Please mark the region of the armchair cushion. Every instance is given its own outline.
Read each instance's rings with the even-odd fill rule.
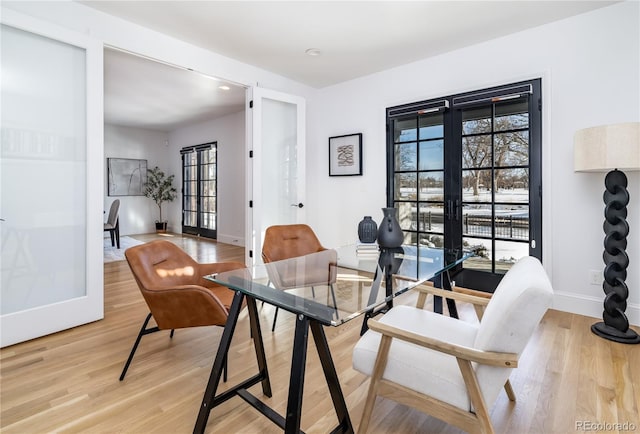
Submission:
[[[382,378],[441,400],[457,407],[468,409],[470,404],[464,381],[454,357],[446,354],[424,348],[395,338],[392,342],[386,367]],[[378,321],[411,332],[467,347],[473,347],[479,326],[446,316],[408,306],[397,305]],[[381,335],[370,330],[365,333],[354,348],[353,357],[353,367],[357,370],[371,376],[379,347]]]

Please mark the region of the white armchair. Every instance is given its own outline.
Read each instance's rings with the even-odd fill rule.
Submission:
[[[376,397],[380,395],[415,408],[469,432],[493,433],[489,410],[504,386],[511,401],[516,399],[508,381],[511,370],[517,367],[519,357],[552,301],[553,290],[541,263],[534,257],[524,257],[506,273],[491,299],[424,286],[417,288],[421,293],[416,307],[398,305],[394,307],[378,321],[369,320],[369,331],[362,336],[353,351],[353,368],[372,377],[358,432],[366,433]],[[479,324],[472,324],[423,309],[426,292],[486,307],[482,316],[482,309],[477,310],[482,318]]]

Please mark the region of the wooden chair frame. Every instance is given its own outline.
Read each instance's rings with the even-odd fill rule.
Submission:
[[[518,364],[518,354],[509,353],[482,351],[423,336],[382,323],[370,319],[368,323],[371,330],[381,333],[381,340],[370,383],[368,393],[358,431],[366,434],[377,395],[386,397],[440,419],[471,433],[494,433],[488,408],[482,395],[472,362],[507,368],[516,368]],[[386,380],[382,378],[387,362],[392,339],[398,339],[456,357],[470,400],[475,412],[465,411],[450,404]],[[473,304],[479,319],[481,319],[484,309],[490,300],[491,294],[456,287],[452,292],[426,285],[421,285],[415,288],[419,293],[416,307],[423,310],[428,294]],[[514,402],[516,398],[508,379],[504,386],[510,400]]]

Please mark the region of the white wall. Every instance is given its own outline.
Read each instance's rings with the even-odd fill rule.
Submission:
[[[174,173],[179,181],[179,173],[168,171],[170,156],[166,151],[168,147],[168,134],[163,132],[127,127],[106,124],[104,130],[105,176],[108,176],[106,166],[108,158],[146,159],[149,170],[157,165],[168,174]],[[110,205],[114,199],[120,199],[119,219],[120,223],[120,235],[125,235],[151,233],[155,231],[155,221],[159,219],[157,204],[145,196],[127,196],[109,197],[107,193],[108,181],[105,179],[104,204],[104,209],[108,215]],[[180,226],[180,221],[169,217],[169,226],[173,229],[176,224]],[[164,203],[163,208],[163,214],[168,210],[168,204]],[[177,182],[173,185],[177,187]]]
[[[245,125],[245,112],[242,111],[219,118],[191,125],[172,131],[169,135],[169,143],[170,167],[172,172],[177,174],[178,187],[181,181],[181,161],[179,152],[181,148],[210,142],[217,141],[218,173],[218,184],[217,199],[218,213],[217,240],[221,242],[244,246],[245,217],[247,208],[245,197],[245,166],[246,162]],[[175,232],[180,232],[181,210],[181,203],[179,199],[168,207],[170,220],[178,222],[178,226],[171,229]]]
[[[556,291],[555,308],[600,317],[603,297],[601,286],[588,284],[588,270],[602,270],[603,174],[573,173],[573,135],[576,130],[593,125],[640,120],[640,3],[625,2],[568,19],[323,89],[308,105],[307,175],[309,179],[307,195],[309,223],[315,228],[324,244],[334,245],[357,240],[356,227],[364,215],[372,215],[378,222],[382,215],[380,208],[385,205],[385,107],[542,76],[543,97],[543,259]],[[631,259],[627,281],[631,293],[627,312],[634,325],[640,322],[640,173],[631,171],[628,175],[632,198],[628,220],[631,228],[627,251]],[[363,177],[328,177],[328,136],[363,132]]]

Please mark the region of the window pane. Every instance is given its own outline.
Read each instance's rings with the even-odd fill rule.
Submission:
[[[444,236],[440,235],[426,234],[421,234],[420,241],[419,245],[434,248],[440,248],[444,246]]]
[[[496,240],[495,245],[495,255],[496,273],[500,273],[502,274],[506,273],[517,260],[529,254],[528,242],[517,242]]]
[[[194,212],[185,212],[185,216],[184,218],[185,220],[184,225],[186,226],[190,226],[195,227],[197,223],[196,222],[196,213]]]
[[[420,173],[419,178],[419,200],[426,201],[444,201],[444,189],[443,172],[429,172],[425,173]]]
[[[394,197],[395,200],[417,200],[417,175],[414,173],[409,173],[405,174],[396,174],[395,177],[394,190],[395,188]]]
[[[440,138],[444,136],[443,120],[443,116],[440,112],[422,116],[419,119],[419,136],[420,140]]]
[[[495,205],[495,229],[497,238],[506,238],[520,240],[529,240],[529,209],[528,205]]]
[[[517,169],[500,169],[495,171],[495,180],[496,202],[511,202],[528,203],[529,199],[529,184],[528,169],[521,168]]]
[[[425,231],[443,233],[444,231],[444,225],[443,204],[437,204],[421,203],[419,209],[418,221],[420,231]]]
[[[527,100],[518,101],[496,104],[495,110],[496,114],[495,119],[495,131],[501,131],[522,128],[527,128],[529,125],[528,104]]]
[[[417,228],[417,219],[416,212],[415,203],[397,203],[396,208],[398,209],[399,221],[400,225],[403,230],[411,230],[415,231]]]
[[[185,211],[190,211],[195,210],[194,204],[195,200],[195,196],[184,196],[183,202],[183,206]]]
[[[463,225],[462,229],[464,235],[492,237],[492,206],[489,204],[485,205],[473,204],[463,204]]]
[[[433,140],[435,141],[422,142],[420,143],[419,154],[419,170],[442,170],[444,167],[444,157],[443,150],[444,144],[443,140]]]
[[[472,238],[468,237],[463,237],[463,247],[472,251],[476,255],[468,259],[463,262],[463,268],[488,271],[492,271],[492,244],[491,240],[487,239]]]
[[[492,147],[491,135],[481,135],[483,136],[465,137],[462,138],[462,154],[463,168],[468,168],[491,167]]]
[[[524,166],[528,165],[529,137],[528,131],[521,131],[519,132],[515,132],[496,134],[495,137],[495,147],[494,151],[495,165],[496,167],[513,166]]]
[[[491,174],[491,169],[484,169],[480,170],[462,170],[463,180],[463,202],[490,202],[492,199],[492,193],[491,189],[492,185]]]
[[[207,166],[208,168],[208,178],[211,179],[215,179],[216,177],[216,166],[215,164],[211,164]]]
[[[396,120],[394,123],[394,142],[402,142],[413,141],[417,140],[417,128],[415,116],[411,118],[403,120]]]
[[[396,145],[395,154],[395,170],[398,171],[412,170],[416,170],[417,166],[417,146],[415,142],[411,143]]]
[[[471,134],[491,132],[492,129],[491,120],[492,115],[491,110],[491,106],[484,107],[464,110],[462,112],[462,121],[463,134]]]

